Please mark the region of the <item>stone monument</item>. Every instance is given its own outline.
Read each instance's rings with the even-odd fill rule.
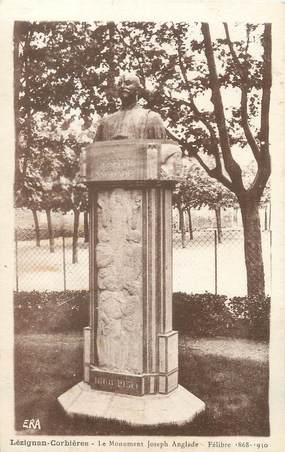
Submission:
[[[144,425],[188,422],[204,409],[204,403],[178,384],[178,333],[172,330],[172,192],[182,167],[180,147],[166,138],[165,128],[159,115],[137,105],[137,98],[140,88],[139,78],[125,73],[119,80],[119,90],[122,106],[118,112],[102,119],[98,126],[94,143],[81,153],[81,174],[89,188],[90,216],[90,326],[84,329],[84,380],[59,397],[59,401],[68,414],[113,419]]]

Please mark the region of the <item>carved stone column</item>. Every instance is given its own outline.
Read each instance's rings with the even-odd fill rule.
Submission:
[[[178,333],[172,330],[172,189],[181,170],[181,152],[178,146],[170,141],[152,140],[119,140],[95,143],[87,148],[81,156],[81,173],[89,187],[90,219],[90,326],[84,329],[84,383],[79,384],[82,395],[77,400],[77,405],[87,392],[97,399],[85,414],[98,416],[98,396],[102,400],[116,394],[124,394],[129,403],[135,403],[137,410],[140,399],[149,404],[152,396],[165,404],[171,394],[171,403],[168,408],[188,398],[192,405],[182,415],[178,405],[176,416],[173,412],[170,418],[157,416],[153,421],[146,420],[146,412],[152,409],[144,407],[141,421],[123,416],[116,408],[105,417],[121,419],[134,423],[163,423],[189,420],[204,408],[204,403],[178,385]],[[58,398],[66,410],[68,392]]]

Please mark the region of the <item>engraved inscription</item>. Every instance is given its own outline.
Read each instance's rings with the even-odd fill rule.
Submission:
[[[95,375],[94,380],[94,384],[97,385],[101,385],[114,386],[118,388],[137,389],[139,388],[139,385],[136,383],[134,383],[122,380],[116,380],[108,378],[100,377],[96,377]]]
[[[137,144],[125,139],[123,143],[118,141],[110,144],[107,151],[104,144],[98,143],[88,146],[83,152],[81,156],[81,175],[88,181],[120,181],[144,180],[175,179],[182,175],[182,153],[178,145],[167,141],[160,143],[145,142]]]
[[[141,378],[132,376],[120,376],[112,374],[107,373],[101,374],[103,375],[97,373],[93,371],[91,374],[91,386],[95,389],[119,392],[127,394],[140,395],[142,392],[142,382]]]
[[[113,150],[109,149],[107,154],[105,149],[101,150],[96,148],[96,158],[92,157],[92,154],[88,154],[90,160],[88,166],[92,175],[93,180],[134,180],[142,178],[143,170],[143,160],[139,153],[139,149],[130,148],[126,147],[126,148],[119,147]]]

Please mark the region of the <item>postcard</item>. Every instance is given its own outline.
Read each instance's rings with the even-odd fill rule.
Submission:
[[[3,146],[1,172],[1,298],[2,304],[1,347],[1,451],[14,451],[202,451],[259,451],[278,452],[284,449],[285,387],[283,281],[284,267],[284,67],[284,3],[276,1],[255,1],[232,4],[222,1],[148,1],[133,3],[126,0],[69,2],[1,1],[1,142]]]

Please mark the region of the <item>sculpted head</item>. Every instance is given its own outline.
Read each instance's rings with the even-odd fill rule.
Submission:
[[[137,101],[138,95],[141,89],[140,79],[134,74],[125,72],[120,77],[117,84],[118,92],[120,98],[123,106],[129,106],[133,104]]]

